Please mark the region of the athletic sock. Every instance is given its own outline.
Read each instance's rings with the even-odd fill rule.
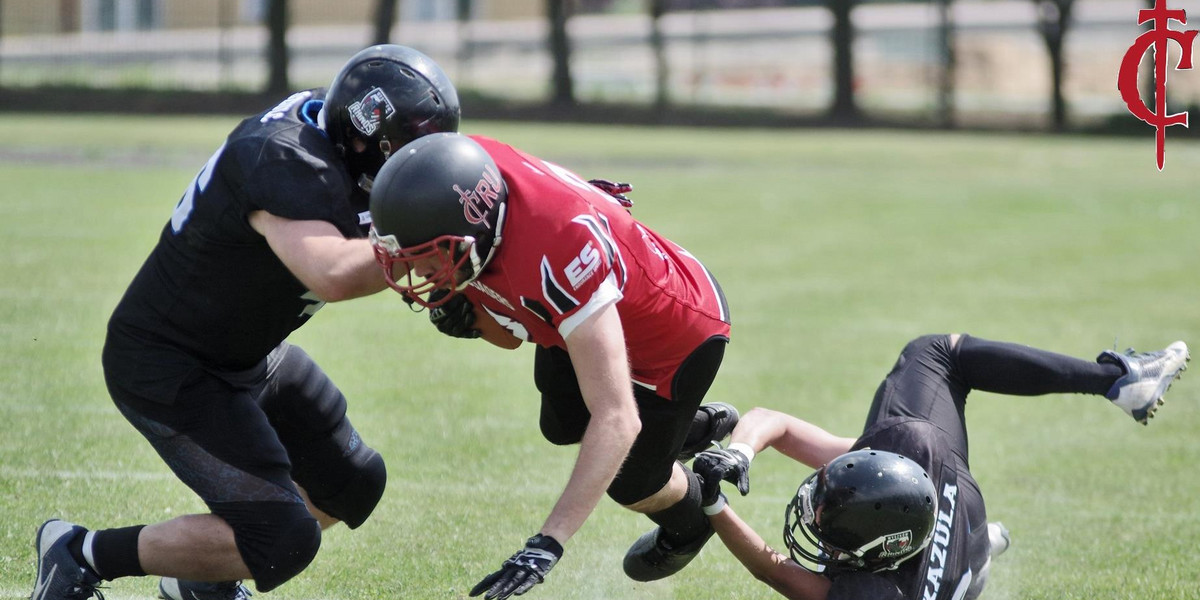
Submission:
[[[701,507],[701,493],[698,477],[690,470],[685,468],[688,484],[684,497],[678,502],[664,510],[646,515],[663,529],[663,540],[674,547],[684,546],[709,535],[713,529]]]
[[[1013,343],[989,341],[965,335],[959,339],[956,355],[958,370],[970,388],[999,394],[1029,396],[1056,393],[1080,393],[1104,395],[1124,372],[1121,366],[1110,364],[1102,364]]]
[[[100,578],[94,566],[87,559],[83,550],[85,540],[91,536],[93,532],[85,530],[85,531],[74,536],[67,544],[68,551],[77,564],[82,566],[89,571],[91,575]]]
[[[138,555],[138,536],[145,525],[137,525],[128,527],[100,530],[88,533],[84,538],[81,550],[86,561],[102,579],[109,580],[129,576],[145,576]]]

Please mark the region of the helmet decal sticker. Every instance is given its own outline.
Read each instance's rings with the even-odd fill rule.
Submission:
[[[901,532],[890,534],[885,537],[883,541],[883,547],[880,556],[885,557],[900,556],[909,553],[912,541],[912,534],[911,530],[906,530]]]
[[[493,225],[487,221],[487,215],[495,205],[500,196],[503,184],[499,174],[494,166],[489,164],[484,167],[483,173],[473,189],[465,190],[455,183],[452,188],[459,196],[460,203],[463,207],[464,217],[471,225],[484,225],[490,229]]]
[[[348,109],[351,120],[355,128],[367,136],[371,136],[378,130],[381,123],[392,116],[396,111],[388,96],[378,87],[373,87],[359,100],[351,104]]]

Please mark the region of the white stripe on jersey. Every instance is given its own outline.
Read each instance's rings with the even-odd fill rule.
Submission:
[[[558,328],[560,336],[565,340],[582,323],[602,309],[621,300],[624,296],[616,284],[614,275],[610,272],[603,282],[599,285],[587,303],[576,312],[562,321]]]
[[[541,262],[541,281],[543,296],[549,303],[559,314],[563,314],[575,306],[579,306],[580,302],[568,293],[564,287],[560,285],[554,277],[553,271],[547,257],[543,255]],[[555,302],[556,294],[560,294],[565,300],[570,302],[572,306],[563,306],[561,302]]]
[[[726,305],[723,299],[723,293],[707,268],[693,255],[685,249],[677,245],[676,247],[681,255],[691,259],[697,263],[704,274],[707,281],[712,289],[714,298],[716,298],[721,321],[728,323],[730,319]]]
[[[649,390],[655,392],[657,391],[657,386],[647,383],[638,380],[634,378],[631,378],[631,381],[635,384],[641,387]]]
[[[590,216],[585,214],[574,217],[572,221],[586,226],[592,234],[603,245],[610,269],[614,270],[619,265],[619,274],[618,287],[623,290],[626,282],[627,272],[625,264],[619,248],[612,237],[610,224],[603,215],[598,215],[603,226]]]

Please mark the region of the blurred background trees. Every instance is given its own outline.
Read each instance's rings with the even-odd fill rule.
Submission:
[[[1153,0],[338,0],[218,0],[204,4],[161,0],[0,0],[0,90],[1,107],[10,109],[39,89],[47,90],[44,102],[61,101],[62,90],[93,91],[221,93],[223,97],[281,92],[325,84],[347,56],[367,44],[389,42],[411,45],[432,56],[453,76],[469,107],[547,107],[561,117],[599,112],[597,117],[656,120],[753,117],[816,124],[888,123],[913,126],[1035,128],[1059,131],[1095,126],[1126,115],[1115,87],[1118,59],[1140,33],[1136,11]],[[1172,78],[1172,104],[1200,104],[1200,78]],[[1143,97],[1152,101],[1148,56],[1142,76]]]

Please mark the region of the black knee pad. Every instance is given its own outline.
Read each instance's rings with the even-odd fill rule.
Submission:
[[[310,499],[317,508],[355,528],[363,523],[381,498],[386,481],[386,470],[382,457],[363,442],[347,416],[347,400],[334,384],[301,348],[284,344],[271,354],[272,368],[268,384],[259,401],[287,452],[291,463],[291,478],[306,491]]]
[[[687,478],[687,489],[683,498],[675,504],[661,511],[647,514],[648,518],[662,528],[667,540],[678,545],[684,545],[710,534],[712,530],[708,517],[704,515],[701,505],[701,492],[698,477],[685,467]]]
[[[580,410],[572,410],[576,403],[569,400],[557,399],[543,394],[542,407],[539,422],[541,433],[546,440],[555,445],[563,446],[576,444],[580,442],[590,420],[590,415],[586,410],[585,406]],[[582,401],[578,401],[579,406],[583,406]]]
[[[385,489],[387,476],[385,463],[381,455],[362,444],[360,460],[354,460],[352,476],[340,489],[325,496],[316,496],[310,491],[310,499],[318,509],[344,522],[350,529],[355,529],[365,522],[380,500]]]
[[[535,352],[534,376],[535,386],[541,394],[540,430],[545,439],[555,445],[570,445],[579,443],[590,420],[590,414],[583,399],[569,354],[564,349],[538,346]]]
[[[321,542],[321,530],[318,522],[302,503],[268,502],[232,502],[228,503],[213,503],[209,508],[228,523],[234,531],[236,545],[254,580],[257,591],[264,592],[272,590],[303,571],[316,556]]]

